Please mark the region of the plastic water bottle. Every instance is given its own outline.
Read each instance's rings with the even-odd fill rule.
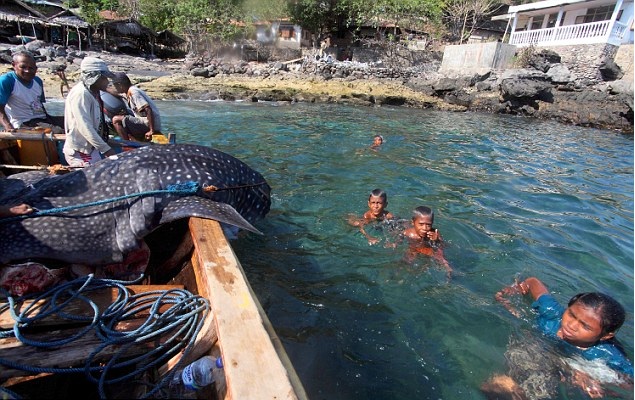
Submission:
[[[186,366],[182,371],[176,373],[170,385],[170,390],[171,394],[178,398],[196,398],[196,391],[205,387],[222,378],[222,370],[223,366],[221,357],[217,358],[210,356],[205,356]]]

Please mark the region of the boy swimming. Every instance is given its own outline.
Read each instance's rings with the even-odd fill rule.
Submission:
[[[394,218],[393,214],[386,210],[387,203],[387,194],[382,189],[376,188],[370,194],[368,200],[368,209],[364,214],[362,218],[358,219],[353,217],[349,218],[349,223],[360,228],[360,231],[368,240],[369,245],[373,245],[379,242],[380,240],[371,236],[365,231],[364,226],[373,221],[381,221],[390,220]]]
[[[409,248],[405,257],[407,262],[413,262],[417,254],[422,254],[433,257],[440,262],[447,272],[449,279],[453,270],[445,258],[441,246],[442,242],[442,238],[437,229],[433,227],[434,219],[434,213],[431,208],[424,206],[419,206],[413,211],[412,222],[412,226],[408,228],[403,232],[403,236],[408,240]]]
[[[374,136],[372,145],[371,146],[370,145],[371,149],[375,149],[382,145],[384,140],[382,135],[377,134],[377,135]]]
[[[530,277],[521,282],[504,288],[496,294],[495,299],[500,302],[515,316],[519,316],[519,312],[512,305],[507,297],[518,294],[525,295],[530,294],[535,302],[531,305],[537,313],[536,323],[542,334],[550,338],[562,341],[567,355],[580,356],[587,361],[601,361],[617,373],[619,384],[632,390],[633,368],[614,336],[625,320],[625,309],[615,300],[609,296],[598,292],[580,293],[570,299],[566,308],[560,305],[541,281],[534,277]],[[542,359],[537,368],[530,366],[515,366],[518,375],[522,377],[522,381],[518,382],[510,376],[494,376],[480,388],[488,397],[499,398],[545,398],[555,391],[555,384],[547,382],[540,385],[545,388],[545,394],[538,395],[530,389],[539,381],[545,381],[550,378],[543,371],[558,370],[556,379],[550,379],[557,383],[560,379],[562,362],[548,360],[555,368],[550,368]],[[600,381],[585,372],[575,369],[570,375],[570,381],[573,385],[581,388],[589,397],[598,398],[605,395]],[[533,364],[538,363],[539,354],[533,353],[532,358]]]

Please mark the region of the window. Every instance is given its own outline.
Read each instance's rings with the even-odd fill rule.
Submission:
[[[543,21],[545,17],[544,15],[538,15],[533,17],[533,20],[531,24],[530,30],[542,29],[542,27]]]
[[[290,39],[294,37],[294,28],[292,27],[280,27],[279,30],[279,36],[284,39]]]
[[[586,15],[582,16],[576,18],[576,24],[581,23],[587,23],[601,21],[605,21],[610,20],[616,5],[612,5],[602,6],[600,7],[588,9]],[[619,20],[621,16],[622,11],[621,9],[616,19]]]

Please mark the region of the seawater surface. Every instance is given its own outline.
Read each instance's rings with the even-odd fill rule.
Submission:
[[[538,276],[562,303],[580,291],[603,291],[616,297],[627,310],[627,321],[617,336],[633,360],[633,208],[633,137],[616,133],[518,117],[395,108],[368,108],[337,105],[159,101],[165,131],[176,133],[178,142],[208,145],[236,156],[264,175],[272,188],[272,208],[267,218],[256,225],[265,235],[246,234],[232,243],[250,282],[281,339],[311,399],[484,399],[478,388],[491,374],[507,372],[505,353],[513,336],[524,342],[534,338],[529,300],[514,302],[525,313],[517,319],[493,299],[496,292],[519,277]],[[388,225],[370,228],[382,241],[373,247],[347,220],[349,214],[363,215],[370,190],[381,187],[388,193],[389,211],[403,219],[409,219],[414,208],[426,204],[435,210],[435,224],[446,241],[445,255],[455,272],[450,282],[432,260],[423,258],[410,265],[403,260],[404,249],[384,246],[393,237]],[[580,390],[561,384],[559,398],[585,398]],[[376,152],[369,148],[374,134],[382,134],[386,141]],[[634,394],[617,390],[618,395],[631,399]]]

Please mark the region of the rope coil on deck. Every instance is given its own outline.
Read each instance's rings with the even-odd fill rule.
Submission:
[[[37,296],[14,298],[4,291],[8,301],[0,310],[4,312],[8,308],[15,321],[13,328],[0,333],[1,337],[14,336],[25,344],[41,348],[61,347],[92,331],[103,342],[90,353],[83,368],[45,368],[15,363],[10,360],[0,358],[0,364],[10,368],[36,373],[85,373],[89,380],[97,384],[101,399],[106,397],[105,386],[130,380],[157,366],[165,363],[180,352],[188,354],[210,310],[209,300],[182,289],[161,290],[132,295],[126,285],[139,282],[144,276],[133,282],[94,278],[92,274],[51,289]],[[29,340],[24,331],[32,327],[39,321],[53,315],[67,319],[88,322],[87,326],[71,337],[63,340],[46,342]],[[88,296],[91,291],[105,288],[115,288],[119,291],[114,302],[101,312]],[[74,299],[90,304],[94,316],[72,315],[63,311]],[[146,313],[148,317],[138,328],[126,331],[118,330],[116,325]],[[180,365],[180,360],[168,375],[147,392],[144,398],[152,396],[170,381]],[[105,365],[101,366],[97,360],[100,353],[111,345],[120,347]],[[152,349],[130,359],[129,348],[141,344],[149,345]],[[17,304],[25,300],[34,300],[32,304],[17,314]],[[109,377],[129,366],[134,366],[132,372],[116,377]]]

